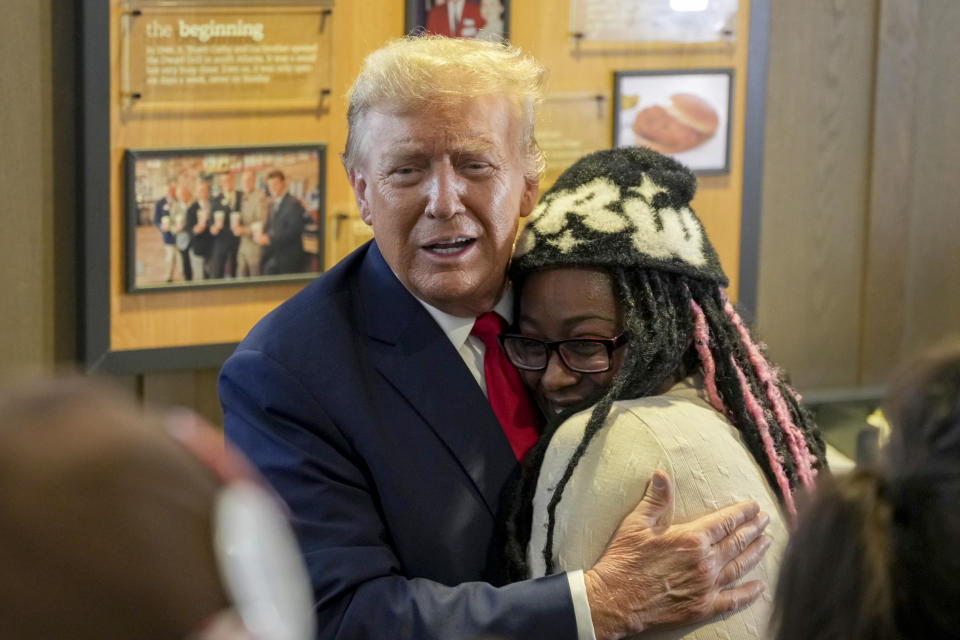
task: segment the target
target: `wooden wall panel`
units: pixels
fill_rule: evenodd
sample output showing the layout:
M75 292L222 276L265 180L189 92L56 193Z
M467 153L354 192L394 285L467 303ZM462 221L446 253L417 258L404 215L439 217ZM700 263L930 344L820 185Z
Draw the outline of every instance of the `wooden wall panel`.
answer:
M4 16L0 24L0 135L5 150L0 156L0 192L4 195L0 208L0 269L4 284L4 300L0 314L0 377L22 376L25 370L50 371L58 363L71 361L75 343L74 230L75 226L74 125L71 117L74 107L74 47L73 4L39 0L17 0L4 4Z
M956 177L960 164L960 120L957 116L960 103L960 5L954 0L923 0L920 5L914 132L912 184L909 203L911 213L908 239L901 240L909 255L905 279L903 357L907 357L949 335L960 338L960 181Z
M863 253L867 206L876 14L874 2L772 0L770 33L757 317L758 333L768 344L772 357L790 372L795 383L804 388L850 385L857 381Z
M195 411L213 425L221 426L224 421L217 391L218 370L203 369L186 372L173 372L155 373L143 376L140 392L145 402L161 407L184 407Z
M50 40L39 30L50 7L20 2L8 13L0 28L0 59L20 61L17 65L4 65L0 74L0 104L4 105L0 118L0 135L6 144L22 150L20 154L4 154L0 160L0 185L4 186L3 224L5 231L0 242L0 253L9 299L19 300L17 313L4 313L0 322L0 351L4 367L19 368L48 358L51 348L44 301L49 295L50 284L43 279L45 255L50 253L49 223L51 204L48 196L50 185L44 178L49 167L43 142L44 120L36 115L36 105L45 103L50 88L42 83L43 70L50 62Z
M905 318L906 273L910 254L904 240L908 238L912 208L911 198L914 167L916 88L918 68L919 0L881 0L878 33L869 217L866 233L866 258L864 262L864 279L860 365L860 380L874 385L884 382L889 372L901 358Z

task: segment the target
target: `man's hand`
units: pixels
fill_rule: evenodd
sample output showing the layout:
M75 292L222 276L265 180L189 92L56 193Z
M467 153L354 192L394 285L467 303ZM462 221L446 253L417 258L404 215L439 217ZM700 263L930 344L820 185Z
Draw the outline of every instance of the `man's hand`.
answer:
M761 535L770 517L760 513L758 505L751 501L731 505L689 523L669 526L660 522L672 503L672 487L666 475L657 470L643 499L621 524L601 558L583 575L597 640L609 640L641 632L653 626L690 623L737 609L753 602L765 590L765 583L756 580L728 588L758 563L769 546L769 539Z

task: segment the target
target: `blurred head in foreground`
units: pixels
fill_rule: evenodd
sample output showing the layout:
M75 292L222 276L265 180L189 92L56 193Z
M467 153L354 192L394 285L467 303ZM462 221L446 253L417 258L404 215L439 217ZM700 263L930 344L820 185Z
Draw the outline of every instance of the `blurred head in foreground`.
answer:
M954 637L960 627L960 550L955 543L960 539L960 342L925 354L896 379L884 409L893 431L880 465L824 481L801 519L781 568L774 625L779 640L817 637L822 640L854 638L863 640Z
M85 379L66 378L0 394L0 614L4 638L255 638L297 639L311 636L310 596L299 554L283 513L265 490L259 487L245 463L225 448L222 437L190 414L157 414L141 411L129 398Z

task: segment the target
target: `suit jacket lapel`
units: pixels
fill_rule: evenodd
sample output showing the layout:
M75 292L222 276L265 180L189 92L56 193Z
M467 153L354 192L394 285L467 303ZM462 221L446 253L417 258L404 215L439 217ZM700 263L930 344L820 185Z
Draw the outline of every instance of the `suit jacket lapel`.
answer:
M361 277L361 294L369 337L386 345L374 365L406 399L442 440L475 485L491 513L495 515L503 485L517 464L508 441L487 400L461 358L440 328L421 305L402 285L384 261L375 243L371 243Z

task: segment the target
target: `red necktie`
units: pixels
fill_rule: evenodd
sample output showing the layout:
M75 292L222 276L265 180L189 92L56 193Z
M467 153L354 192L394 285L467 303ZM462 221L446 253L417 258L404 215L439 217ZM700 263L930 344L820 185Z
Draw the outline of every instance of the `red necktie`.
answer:
M485 347L484 372L488 399L518 460L521 460L526 453L538 440L541 421L541 414L534 405L523 385L519 374L500 347L497 338L505 326L505 321L496 312L488 312L478 317L470 334L481 340Z

